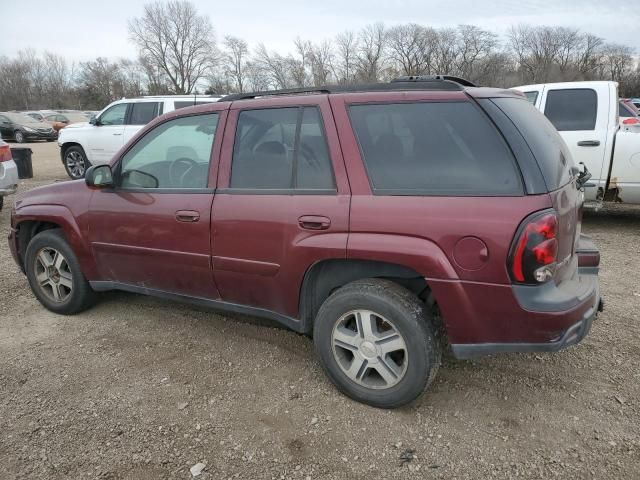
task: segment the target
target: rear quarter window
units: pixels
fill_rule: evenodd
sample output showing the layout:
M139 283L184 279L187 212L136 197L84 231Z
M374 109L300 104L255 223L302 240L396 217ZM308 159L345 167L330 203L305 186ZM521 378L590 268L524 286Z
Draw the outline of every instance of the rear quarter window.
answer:
M520 175L511 152L495 127L481 110L472 102L425 102L421 103L352 105L349 109L352 124L357 138L373 192L380 195L488 196L521 195L523 191Z
M570 168L573 164L572 156L566 144L552 123L532 105L526 99L512 98L496 98L492 100L513 123L523 137L535 158L542 173L549 191L553 191L567 184L571 179Z

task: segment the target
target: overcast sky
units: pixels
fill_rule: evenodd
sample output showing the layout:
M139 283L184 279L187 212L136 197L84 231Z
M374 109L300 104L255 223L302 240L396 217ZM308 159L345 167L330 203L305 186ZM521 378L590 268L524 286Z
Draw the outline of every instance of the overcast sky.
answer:
M630 45L640 54L640 0L457 0L448 2L429 0L328 0L309 2L301 0L268 1L262 0L233 0L229 1L193 0L200 12L210 17L219 39L228 34L245 38L252 47L260 42L283 53L289 50L293 39L297 36L314 41L332 37L343 30L356 30L367 24L380 21L388 25L411 22L438 27L472 24L503 34L510 25L521 23L570 26L594 33L610 41ZM128 40L127 19L142 15L144 0L30 0L23 2L0 0L0 13L2 36L0 43L0 55L11 55L23 48L47 49L77 61L92 59L98 56L113 57L136 57L136 52Z

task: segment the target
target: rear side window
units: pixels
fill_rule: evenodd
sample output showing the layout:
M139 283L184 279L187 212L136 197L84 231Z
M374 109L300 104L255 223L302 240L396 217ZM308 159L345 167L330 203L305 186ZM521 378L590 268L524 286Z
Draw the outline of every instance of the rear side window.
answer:
M564 141L550 121L526 100L515 98L496 98L492 101L509 117L524 138L537 161L549 190L554 191L567 183L571 180L570 168L573 164L571 154Z
M128 124L134 125L145 125L155 118L158 114L158 102L141 102L139 103L133 103Z
M334 190L335 186L329 153L320 114L316 107L290 107L255 110L243 110L239 115L234 146L230 186L234 188L251 189L301 190L318 191Z
M582 131L595 129L597 113L597 95L595 91L591 89L564 89L560 90L550 90L547 94L546 104L544 113L558 131Z
M350 107L351 121L359 143L372 188L375 194L406 195L452 195L481 196L520 195L523 191L518 170L511 152L497 130L480 109L470 102L423 103L354 105Z

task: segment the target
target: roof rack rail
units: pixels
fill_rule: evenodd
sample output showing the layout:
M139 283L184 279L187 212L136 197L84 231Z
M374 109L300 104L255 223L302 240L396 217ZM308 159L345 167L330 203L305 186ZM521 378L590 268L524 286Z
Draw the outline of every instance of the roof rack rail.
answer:
M319 93L325 93L323 94L331 93L328 87L321 87L317 88L309 87L304 87L302 88L282 89L278 90L262 91L244 93L232 94L223 97L219 101L232 101L250 99L263 96L292 95L296 94Z
M275 90L232 94L222 97L219 102L243 100L261 97L284 95L309 94L349 93L362 92L396 91L401 90L462 90L467 87L475 87L476 85L469 81L458 77L443 75L427 75L423 76L405 76L396 78L387 83L377 83L346 85L338 85L315 87L309 87Z
M403 76L395 78L390 83L407 82L424 82L445 81L449 81L454 82L466 87L476 87L477 85L463 78L455 76L445 75L414 75L410 76Z

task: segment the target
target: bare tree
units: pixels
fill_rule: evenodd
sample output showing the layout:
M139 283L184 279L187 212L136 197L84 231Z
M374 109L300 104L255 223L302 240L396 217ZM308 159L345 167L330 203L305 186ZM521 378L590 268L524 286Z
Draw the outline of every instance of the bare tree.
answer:
M430 41L430 32L424 27L414 23L392 27L387 34L389 52L392 59L398 64L401 75L419 75L427 72L429 68L432 44Z
M269 79L268 83L271 88L278 88L283 89L292 87L293 81L290 74L291 65L289 61L284 57L277 53L268 51L264 44L260 43L256 49L254 57L254 66L261 69L263 74Z
M633 65L633 49L627 46L613 43L604 44L602 51L603 57L602 56L603 77L617 81L621 81L625 79L626 75Z
M355 82L356 63L356 59L358 48L358 40L356 35L351 31L346 31L336 36L335 42L336 48L335 56L333 66L333 70L336 81L340 84L350 84Z
M497 35L493 33L473 25L460 25L457 30L457 40L458 50L455 55L456 59L456 65L455 72L459 75L472 81L476 81L481 74L480 72L489 57L496 52L498 41Z
M241 93L245 91L246 83L246 71L248 58L249 54L248 45L246 41L237 37L229 35L225 37L224 44L225 49L224 53L225 67L226 73L232 80L234 84L234 89Z
M358 79L365 82L375 82L381 79L384 68L385 56L386 32L384 25L380 23L369 25L362 29L359 35L359 46L356 57L357 73Z
M146 63L159 67L168 78L173 90L177 94L191 93L199 82L209 71L215 57L215 49L214 30L208 17L199 15L194 5L187 1L173 0L166 3L157 2L145 5L143 17L132 19L129 23L129 31L131 39L137 46L141 57Z
M325 41L318 44L311 44L309 51L309 60L311 67L312 82L314 86L321 86L330 83L330 79L332 72L333 54L331 42Z

